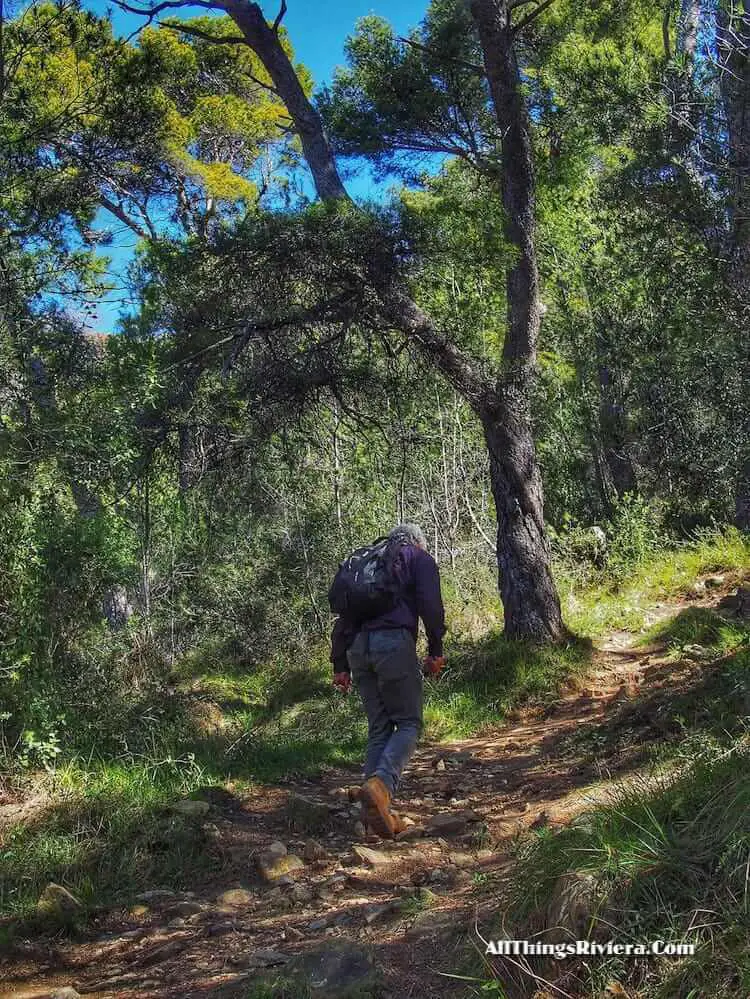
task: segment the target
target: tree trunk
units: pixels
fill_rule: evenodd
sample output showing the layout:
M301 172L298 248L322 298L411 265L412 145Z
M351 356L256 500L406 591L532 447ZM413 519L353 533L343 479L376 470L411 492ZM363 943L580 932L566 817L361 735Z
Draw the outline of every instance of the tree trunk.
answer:
M628 451L628 432L626 416L623 406L617 397L614 374L608 366L601 364L598 371L600 399L599 410L600 430L604 456L614 490L620 500L625 494L637 492L637 482L634 469Z
M509 241L519 249L519 256L508 274L509 327L503 354L503 369L499 385L494 385L479 363L442 334L401 285L388 274L378 290L386 320L413 341L481 417L491 457L493 490L498 516L498 557L507 634L513 637L540 640L558 639L563 633L559 604L552 580L542 517L542 490L531 431L528 390L539 325L538 277L534 249L533 177L530 138L514 55L509 34L499 67L506 86L492 85L492 97L498 105L498 119L506 115L512 124L507 134L503 128L503 196L507 214L506 231ZM268 24L259 5L241 0L219 0L264 66L295 125L319 197L324 200L351 200L342 182L319 115L306 96L275 29ZM486 59L495 67L493 52L486 52Z
M741 360L747 370L750 364L747 329L750 324L750 7L745 0L740 11L740 0L721 0L717 12L717 46L721 70L720 83L727 125L730 206L731 215L729 242L729 273L734 295L740 309L740 327L738 331ZM740 419L741 452L735 498L737 524L744 530L750 530L750 421L746 404Z
M498 566L508 637L557 640L564 634L559 601L551 573L549 546L544 528L543 491L533 435L530 404L541 318L535 236L535 183L530 125L522 91L508 0L471 0L470 9L477 29L501 143L500 185L505 213L503 235L516 252L514 264L507 271L508 326L504 342L501 372L494 404L482 407L481 415L490 456L492 488L498 516Z
M681 0L678 20L677 43L677 51L685 56L688 61L688 71L692 72L697 49L701 12L702 0Z
M503 349L504 378L515 379L519 369L532 369L536 360L536 349L541 317L538 271L535 246L535 185L531 138L528 117L521 90L521 82L507 0L471 0L471 11L478 31L485 67L501 141L500 184L505 212L504 229L506 239L517 252L515 263L507 271L508 328Z
M498 521L497 550L500 589L505 613L505 631L508 638L540 641L558 641L564 634L559 600L551 573L549 546L544 528L542 486L537 463L526 398L510 393L498 398L482 414L484 433L490 457L490 474Z
M731 217L730 245L732 274L739 300L744 309L750 310L750 8L743 15L739 11L739 3L733 4L734 12L729 12L730 0L725 0L718 12L717 41L721 66L720 83L727 125L729 182Z

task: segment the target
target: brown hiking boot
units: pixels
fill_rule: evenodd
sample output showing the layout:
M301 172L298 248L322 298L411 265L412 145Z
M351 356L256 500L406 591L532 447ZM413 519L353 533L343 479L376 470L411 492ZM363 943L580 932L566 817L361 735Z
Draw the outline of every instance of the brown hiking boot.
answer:
M366 816L366 823L375 833L383 838L392 839L395 834L395 820L390 811L391 794L381 778L371 777L362 785L360 797Z
M397 812L391 812L391 816L394 825L393 832L394 837L405 831L409 826Z

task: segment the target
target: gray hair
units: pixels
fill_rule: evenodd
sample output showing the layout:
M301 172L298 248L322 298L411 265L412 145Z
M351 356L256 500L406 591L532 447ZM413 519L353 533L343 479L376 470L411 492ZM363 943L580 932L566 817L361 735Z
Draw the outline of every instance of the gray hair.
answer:
M397 541L403 544L409 544L418 546L426 549L427 545L427 541L424 533L418 525L411 523L402 523L391 530L388 536L389 540Z

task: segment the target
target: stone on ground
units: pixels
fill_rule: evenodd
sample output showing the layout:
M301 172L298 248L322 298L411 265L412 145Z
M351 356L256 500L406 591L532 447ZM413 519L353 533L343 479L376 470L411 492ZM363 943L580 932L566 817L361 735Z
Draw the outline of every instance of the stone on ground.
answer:
M421 825L412 824L407 827L395 836L397 841L411 841L423 837L425 833L425 829Z
M358 845L354 845L352 849L354 854L364 863L368 866L374 867L390 863L392 858L382 852Z
M313 839L308 839L305 844L303 852L303 857L305 861L310 862L322 861L328 859L328 852L320 843Z
M475 862L475 859L473 855L465 852L451 852L448 857L450 863L461 868L465 868L473 866Z
M257 866L262 879L268 883L277 882L291 873L304 867L304 862L296 855L288 854L286 846L281 841L275 841L258 856Z
M205 816L210 810L210 806L209 802L203 800L183 799L173 803L171 807L172 811L187 817L198 818Z
M275 882L294 871L303 869L305 865L301 858L293 854L288 854L280 857L263 853L258 859L258 868L262 879L268 883Z
M327 999L376 999L380 989L381 976L370 955L364 948L346 940L329 940L316 949L294 958L284 967L283 977L298 985L302 994L307 994L306 989L314 996L318 995Z
M61 919L69 918L80 912L82 908L80 901L70 892L62 886L55 883L49 883L40 896L37 905L37 910L40 915Z
M290 828L296 832L303 833L308 833L320 832L329 826L331 818L330 808L327 804L292 792L288 798L285 810L285 817Z
M454 933L457 927L454 916L450 912L440 911L427 911L419 914L416 918L407 932L407 939L416 939L427 936L432 937L443 937Z
M463 813L438 813L430 818L427 824L427 831L432 834L437 835L456 835L465 831L467 823L467 819Z
M223 906L236 907L246 906L252 903L254 898L253 894L248 890L240 888L236 888L223 892L217 899L217 903Z

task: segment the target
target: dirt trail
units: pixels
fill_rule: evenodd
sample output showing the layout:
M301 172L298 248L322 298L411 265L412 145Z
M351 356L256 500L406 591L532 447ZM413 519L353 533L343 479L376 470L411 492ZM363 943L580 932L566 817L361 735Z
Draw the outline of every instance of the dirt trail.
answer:
M416 824L406 840L387 843L363 836L357 807L348 802L345 788L358 782L356 771L331 770L318 780L295 780L239 799L220 789L206 792L208 811L200 820L216 863L210 882L196 884L192 892L153 891L140 896L137 906L99 914L92 922L85 940L45 939L22 942L14 956L0 961L0 996L21 999L53 995L56 987L71 986L84 995L130 999L244 995L258 968L282 967L294 955L339 953L349 945L348 974L364 946L384 976L384 996L394 999L439 999L460 994L460 983L441 974L456 972L467 933L488 936L497 923L497 888L512 868L511 847L531 828L566 825L588 802L606 793L610 778L635 771L643 759L639 745L602 751L579 735L609 727L622 710L665 693L697 664L673 662L660 648L637 649L632 633L610 635L597 649L588 675L579 687L569 689L552 708L519 712L513 721L482 737L420 748L402 785L399 806ZM274 841L281 841L291 853L306 858L304 866L272 884L264 883L257 870L257 857ZM721 594L706 599L654 607L649 623L673 616L688 606L712 606Z

